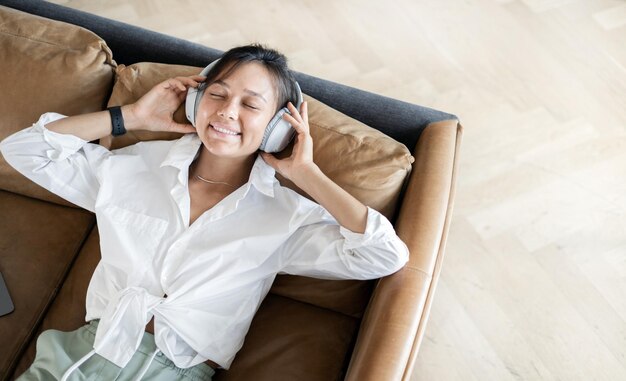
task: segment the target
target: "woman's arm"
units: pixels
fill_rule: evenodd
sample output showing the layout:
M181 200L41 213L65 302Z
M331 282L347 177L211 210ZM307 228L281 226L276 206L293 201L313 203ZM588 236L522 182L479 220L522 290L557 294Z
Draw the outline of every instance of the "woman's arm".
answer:
M44 113L33 126L25 128L6 137L0 143L0 151L9 165L38 185L79 206L93 212L100 187L99 170L113 153L100 145L89 142L111 134L111 122L108 110L68 117L57 113ZM186 87L198 85L194 78L179 77L162 83L156 86L134 104L122 107L122 112L127 130L146 129L185 132L196 132L192 125L181 125L173 122L172 115L186 95ZM118 150L127 153L134 149L134 145Z
M290 157L280 160L268 153L262 152L262 158L280 173L314 198L317 204L307 199L302 203L311 204L307 209L305 221L275 252L284 260L280 273L310 276L325 279L372 279L388 275L397 271L407 263L409 255L408 248L396 234L392 224L379 212L363 204L326 176L313 161L312 150L312 139L309 132L307 102L303 102L300 115L291 103L287 104L292 115L284 114L284 118L292 124L298 134Z
M20 173L35 183L66 200L94 213L96 200L100 186L98 175L98 170L111 154L106 148L97 144L93 144L78 136L60 133L48 130L46 126L67 118L61 114L48 112L42 115L36 123L31 126L16 132L4 138L0 143L0 151L7 163Z
M316 202L328 210L341 226L355 233L362 233L366 230L367 218L367 207L326 176L313 161L313 144L308 122L308 104L305 100L301 106L301 112L289 101L288 105L291 115L286 113L282 116L293 126L297 134L291 157L280 160L268 153L261 152L262 158L282 175L290 180L301 189L314 198Z
M181 124L174 122L172 118L173 114L186 96L188 87L198 87L198 81L204 78L200 76L178 77L164 81L155 86L135 103L120 107L126 131L139 130L164 131L187 133L192 133L196 130L189 124ZM63 134L70 134L87 141L92 141L110 135L112 129L110 116L108 110L73 116L57 120L46 125L47 130Z
M383 215L370 207L366 207L367 213L367 223L364 233L355 233L337 224L336 219L322 206L301 196L303 207L297 219L302 223L274 253L283 261L279 273L307 276L324 279L373 279L389 275L397 271L407 263L409 255L408 248L396 234L392 225Z
M366 206L330 179L321 171L317 165L312 165L301 171L292 181L301 189L311 196L315 201L326 209L337 221L340 225L349 230L356 233L364 233L366 228L368 211Z
M49 123L44 126L49 130L57 133L73 135L87 141L93 141L107 136L111 134L112 128L110 115L108 111L101 111L97 112L66 117ZM137 129L137 123L130 109L131 105L126 105L121 107L122 114L124 121L125 128L129 131Z

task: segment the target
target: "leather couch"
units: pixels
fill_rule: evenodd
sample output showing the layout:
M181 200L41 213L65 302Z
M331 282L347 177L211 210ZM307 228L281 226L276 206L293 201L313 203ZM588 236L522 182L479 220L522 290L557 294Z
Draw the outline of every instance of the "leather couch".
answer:
M243 347L229 371L217 370L214 380L409 380L425 330L442 263L452 210L462 127L455 115L382 96L297 72L297 78L304 93L332 109L378 131L398 143L412 155L410 167L392 195L393 201L386 214L410 250L410 259L405 267L390 276L369 281L323 280L287 275L278 275L272 288L255 316ZM34 359L36 337L45 329L74 330L84 323L84 304L86 291L92 272L99 260L99 239L95 215L31 184L26 187L4 162L0 170L0 268L15 305L15 311L0 318L0 380L15 379ZM146 62L202 67L219 56L220 51L82 12L41 1L0 0L0 10L11 8L52 20L58 20L90 30L106 42L99 57L104 57L103 88L88 96L97 100L90 108L68 110L67 114L103 110L111 95L113 81L120 72L111 67ZM15 126L9 114L17 110L30 110L39 97L56 100L64 94L45 94L21 95L3 84L0 118L0 139L28 125ZM13 38L16 33L4 31L0 22L0 31ZM42 36L53 32L42 26ZM41 59L42 71L49 57Z

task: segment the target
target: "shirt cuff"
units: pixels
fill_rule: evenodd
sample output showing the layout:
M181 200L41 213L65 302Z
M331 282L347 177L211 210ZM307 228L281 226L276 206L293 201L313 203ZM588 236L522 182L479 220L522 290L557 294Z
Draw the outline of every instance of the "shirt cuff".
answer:
M345 238L344 249L353 249L367 245L374 245L386 242L397 238L394 227L386 217L374 209L366 205L367 209L367 221L364 233L356 233L340 225L340 234Z
M63 134L49 130L44 126L47 124L66 117L65 115L50 112L42 115L33 127L33 131L39 131L43 133L43 139L53 148L46 151L46 155L50 160L55 162L64 160L82 148L88 141L71 134Z

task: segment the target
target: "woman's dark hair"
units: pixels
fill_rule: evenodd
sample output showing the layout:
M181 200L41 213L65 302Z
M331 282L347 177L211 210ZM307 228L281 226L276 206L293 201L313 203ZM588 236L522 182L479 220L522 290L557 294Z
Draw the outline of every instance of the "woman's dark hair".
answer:
M218 63L214 66L208 74L204 83L208 86L218 79L226 77L239 66L244 63L256 61L262 64L268 71L273 79L275 92L277 95L277 107L274 114L283 107L290 101L297 107L297 90L295 86L295 78L292 71L288 68L287 59L282 53L258 43L254 43L249 45L235 47L225 52ZM232 64L232 66L224 73L224 69Z

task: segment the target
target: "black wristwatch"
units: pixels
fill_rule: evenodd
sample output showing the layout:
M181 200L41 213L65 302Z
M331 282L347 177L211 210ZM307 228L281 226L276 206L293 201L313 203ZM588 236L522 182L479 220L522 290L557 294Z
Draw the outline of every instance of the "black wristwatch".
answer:
M125 134L126 130L124 126L124 122L122 114L121 107L119 106L115 106L107 108L111 117L112 131L112 135L117 136Z

